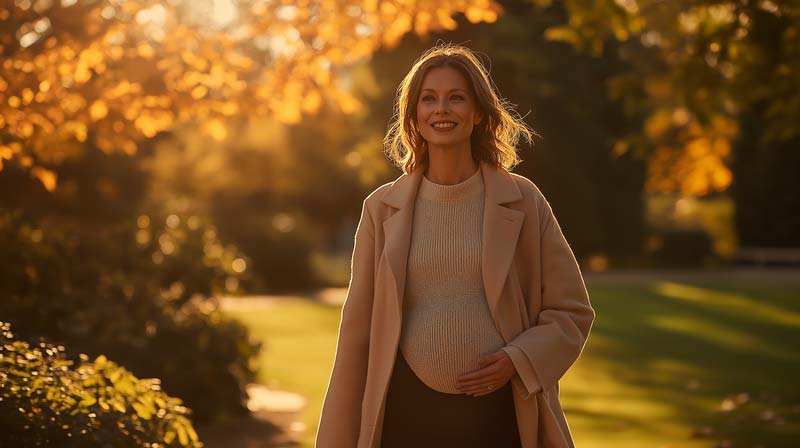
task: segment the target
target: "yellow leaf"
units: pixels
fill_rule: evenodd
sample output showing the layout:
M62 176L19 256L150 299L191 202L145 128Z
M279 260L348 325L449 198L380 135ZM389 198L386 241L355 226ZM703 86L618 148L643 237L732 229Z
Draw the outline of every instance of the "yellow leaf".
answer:
M387 27L383 37L383 42L388 48L392 48L398 44L403 35L407 33L411 28L411 17L407 14L399 14Z
M195 99L200 99L204 97L205 97L208 92L208 88L203 85L199 85L194 88L193 88L191 92L191 96Z
M56 185L57 179L56 173L50 170L37 166L32 167L30 173L40 181L45 188L49 191L53 191Z
M177 435L176 432L170 429L165 433L163 437L163 441L166 445L170 445L175 439Z
M124 153L128 155L132 155L136 153L137 149L137 146L135 142L130 140L125 140L127 141L122 142L121 147Z
M302 117L300 111L300 105L295 101L284 101L274 108L274 112L276 115L276 119L282 123L289 124L295 124L299 123Z
M89 110L92 121L97 121L102 119L106 117L108 113L108 108L106 104L103 100L97 100L91 105Z
M188 434L184 426L179 424L180 425L176 425L179 441L182 446L184 446L188 444L189 440Z
M316 113L321 106L322 100L321 96L317 90L310 90L304 97L302 101L302 107L305 112L312 113Z
M422 35L428 33L430 27L430 23L432 19L432 15L427 11L420 11L415 18L415 32Z
M550 27L546 29L544 33L544 37L548 40L553 41L560 41L567 42L573 44L577 44L578 40L578 37L574 30L566 26L558 26L556 27Z
M87 407L94 405L97 401L97 400L94 396L90 395L86 395L80 402L78 406Z
M0 145L0 160L5 159L11 159L13 155L13 151L11 147L3 145Z
M644 129L647 136L652 139L658 139L671 128L672 122L672 114L670 110L664 109L659 109L646 118Z
M146 43L142 43L138 45L137 50L138 54L143 58L148 59L153 57L155 53L154 49L148 44Z
M28 105L33 101L34 97L34 92L29 88L25 88L22 92L22 100L24 105Z
M341 91L333 93L338 105L345 114L351 114L359 110L362 106L360 101L354 96L346 92Z
M84 142L86 141L88 129L85 123L78 121L73 120L65 123L63 128L68 132L72 133L79 142Z
M229 101L222 104L219 108L219 112L226 116L230 116L234 115L238 113L240 109L238 104L231 101Z
M132 406L138 416L145 420L150 420L153 414L146 406L137 402L132 404Z
M468 20L472 23L477 23L481 21L483 17L484 13L483 9L476 6L469 6L466 11L465 14Z
M227 136L227 128L221 120L217 119L212 119L205 122L203 126L203 130L211 137L218 141L223 141Z
M441 8L437 10L436 15L440 26L446 30L454 30L457 26L457 22L451 17L454 11Z

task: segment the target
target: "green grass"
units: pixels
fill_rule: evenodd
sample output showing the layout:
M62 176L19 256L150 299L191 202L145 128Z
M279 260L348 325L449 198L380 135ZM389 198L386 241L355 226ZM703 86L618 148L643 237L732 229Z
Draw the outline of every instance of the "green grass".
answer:
M797 289L729 288L724 285L653 282L637 286L616 285L590 286L590 295L598 316L583 355L562 380L561 399L577 445L582 448L716 447L726 439L735 447L794 447L800 437L800 387L797 383L800 370L800 293ZM311 302L283 302L270 309L231 312L267 343L261 359L261 381L306 395L310 402L301 418L308 428L301 445L311 447L334 353L340 309ZM702 430L708 434L692 437L692 433Z
M274 387L302 394L307 398L308 402L299 420L306 425L306 431L301 439L302 447L312 447L335 352L341 308L309 301L286 301L278 304L274 308L230 311L227 312L247 325L254 336L259 338L265 343L260 358L259 382Z

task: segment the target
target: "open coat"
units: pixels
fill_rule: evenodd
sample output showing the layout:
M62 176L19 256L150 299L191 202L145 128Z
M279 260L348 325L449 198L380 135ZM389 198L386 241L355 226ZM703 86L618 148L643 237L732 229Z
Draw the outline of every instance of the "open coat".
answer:
M484 179L485 193L482 234L482 279L490 312L504 341L522 351L527 362L512 378L515 411L523 448L564 448L575 446L559 399L559 380L582 352L595 317L579 267L548 202L535 184L526 178L483 162L479 165ZM374 190L364 201L355 239L349 289L343 306L335 359L320 419L316 442L317 448L379 448L386 397L400 338L406 268L411 238L412 218L417 190L422 178L422 168L416 170Z

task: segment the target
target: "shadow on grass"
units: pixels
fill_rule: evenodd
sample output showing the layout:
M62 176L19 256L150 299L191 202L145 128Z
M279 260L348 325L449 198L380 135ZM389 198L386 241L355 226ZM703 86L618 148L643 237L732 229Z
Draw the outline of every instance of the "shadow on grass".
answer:
M629 436L645 433L660 444L706 439L706 443L728 441L726 446L792 446L800 436L800 394L794 377L800 370L800 352L796 349L800 336L800 302L796 291L715 287L684 283L658 281L640 285L589 287L597 318L584 354L566 379L567 386L562 394L567 414L588 440L610 435Z

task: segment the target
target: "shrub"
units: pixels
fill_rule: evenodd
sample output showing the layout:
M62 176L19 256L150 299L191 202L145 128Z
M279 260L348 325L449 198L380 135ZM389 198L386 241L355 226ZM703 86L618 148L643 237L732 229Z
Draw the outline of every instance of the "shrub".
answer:
M255 378L255 361L260 345L251 339L244 326L223 316L213 295L235 290L249 261L233 247L224 245L218 240L215 229L199 218L166 212L142 214L137 220L99 227L90 223L53 219L29 220L17 212L0 211L0 317L14 324L17 334L41 336L93 357L103 354L129 369L137 376L162 378L164 391L183 399L194 411L197 422L212 420L224 413L247 413L245 385Z
M0 446L49 446L72 447L104 446L125 447L202 447L189 418L190 410L183 406L180 399L172 397L161 391L159 379L138 379L128 371L101 355L91 362L85 354L80 356L82 361L77 365L66 358L64 347L41 342L33 346L14 337L10 324L0 322Z

